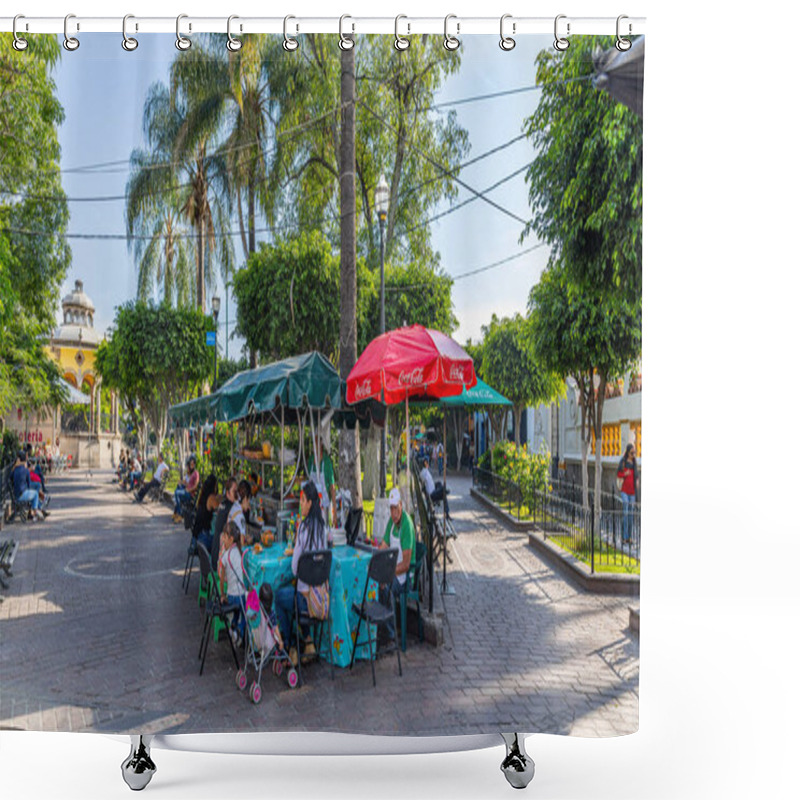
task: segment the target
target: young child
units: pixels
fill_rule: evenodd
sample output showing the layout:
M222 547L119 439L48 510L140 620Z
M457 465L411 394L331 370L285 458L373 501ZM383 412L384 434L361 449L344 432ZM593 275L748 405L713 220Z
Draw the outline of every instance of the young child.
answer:
M243 640L245 629L245 618L243 612L246 600L246 591L244 577L244 567L241 546L240 532L235 523L228 522L224 527L221 536L220 543L221 547L218 568L220 586L224 587L222 595L223 602L227 601L238 606L233 615L232 626L235 635L239 643Z
M282 650L283 645L276 616L273 607L273 592L269 583L263 583L258 592L258 609L248 609L248 616L256 645L257 650L264 655L269 654L275 646Z

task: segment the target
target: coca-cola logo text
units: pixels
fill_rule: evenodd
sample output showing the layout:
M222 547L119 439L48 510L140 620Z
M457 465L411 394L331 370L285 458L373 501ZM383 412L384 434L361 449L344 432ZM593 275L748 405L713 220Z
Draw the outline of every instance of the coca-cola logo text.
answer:
M452 364L450 368L449 377L450 380L455 381L464 382L464 366L457 364Z
M370 378L357 385L356 384L355 394L355 398L357 401L368 397L372 395L371 382Z
M417 385L423 383L423 370L421 366L408 372L401 371L398 377L400 384L407 385Z

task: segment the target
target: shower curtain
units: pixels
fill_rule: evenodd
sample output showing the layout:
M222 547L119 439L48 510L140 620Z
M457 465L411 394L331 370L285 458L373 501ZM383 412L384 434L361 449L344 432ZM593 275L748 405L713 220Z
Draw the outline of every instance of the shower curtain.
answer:
M0 728L121 733L316 731L406 736L494 733L501 729L600 737L637 730L642 463L641 285L643 37L621 52L612 37L571 37L565 50L546 36L468 38L444 48L440 37L351 36L305 34L297 37L212 35L147 35L121 49L119 34L75 34L81 46L67 52L58 36L30 34L22 51L0 36L0 250L4 524L0 536L8 560L0 607ZM364 416L356 430L333 417L327 458L339 511L326 510L331 533L330 624L312 648L299 644L255 669L254 622L293 596L292 552L269 508L289 505L288 526L302 519L294 468L282 470L267 453L292 449L304 465L316 442L297 419L218 418L210 400L199 417L177 422L168 409L214 392L241 373L317 352L343 381L357 356L381 333L416 325L443 332L466 350L486 393L412 407L408 431L402 405L385 407L385 429ZM396 620L399 658L385 629L358 622L358 605L382 598L367 571L382 541L399 541L396 599L408 607ZM214 521L233 507L250 518L232 558L245 571L234 593L229 540ZM228 556L228 585L201 574L198 540ZM237 636L227 640L236 615L209 617L216 595L245 597ZM348 504L363 509L362 547L350 547L340 537ZM427 514L426 486L446 479L450 519ZM402 488L399 522L381 489ZM404 486L406 444L421 478ZM335 404L325 394L313 425ZM258 592L265 583L272 589L272 607Z

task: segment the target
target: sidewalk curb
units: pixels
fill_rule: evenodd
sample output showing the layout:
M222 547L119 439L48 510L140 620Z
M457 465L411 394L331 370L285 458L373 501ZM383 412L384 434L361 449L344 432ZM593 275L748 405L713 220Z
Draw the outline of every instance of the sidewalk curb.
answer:
M514 529L520 531L530 531L535 529L535 524L531 521L524 521L515 519L511 514L477 489L470 487L470 495L480 502L499 518Z
M592 593L603 594L623 595L638 597L640 592L640 576L623 574L592 574L587 566L573 555L565 551L547 539L544 533L534 529L528 533L529 545L560 571L575 580L581 588Z

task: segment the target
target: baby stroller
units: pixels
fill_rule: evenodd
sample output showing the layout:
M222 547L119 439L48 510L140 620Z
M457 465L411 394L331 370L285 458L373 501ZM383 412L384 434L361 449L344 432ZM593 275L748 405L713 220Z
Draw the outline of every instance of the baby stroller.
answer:
M261 686L261 676L264 668L270 664L274 675L279 677L285 673L288 685L293 689L299 685L299 677L283 645L277 625L273 624L270 616L272 591L268 584L264 584L257 594L252 588L248 590L245 614L247 622L246 650L243 668L238 670L236 678L238 690L245 691L248 683L248 668L252 666L255 676L249 691L249 699L255 704L259 703L262 695ZM268 605L262 601L265 596L270 601Z

